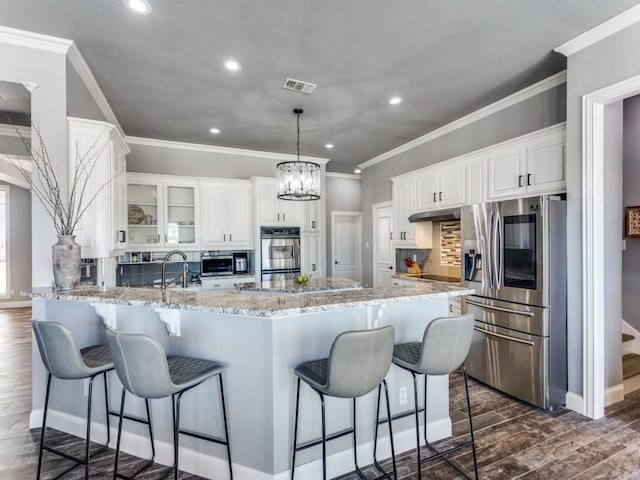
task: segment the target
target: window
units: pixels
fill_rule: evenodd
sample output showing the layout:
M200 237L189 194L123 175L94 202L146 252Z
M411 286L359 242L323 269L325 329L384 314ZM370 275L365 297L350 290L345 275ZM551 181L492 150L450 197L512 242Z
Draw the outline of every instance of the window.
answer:
M8 243L7 239L8 233L8 208L7 210L9 192L7 186L0 186L0 298L6 298L10 297L9 290L9 278L8 257L7 253L8 247Z

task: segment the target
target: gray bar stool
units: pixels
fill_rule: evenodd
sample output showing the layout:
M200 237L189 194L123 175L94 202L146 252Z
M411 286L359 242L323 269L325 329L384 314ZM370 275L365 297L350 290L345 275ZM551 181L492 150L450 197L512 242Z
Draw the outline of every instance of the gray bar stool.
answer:
M393 354L393 363L411 373L413 378L414 392L414 411L394 416L393 420L415 414L416 431L418 480L422 478L421 469L421 464L437 459L442 458L463 477L470 480L468 476L448 460L445 456L468 446L472 447L475 478L478 479L478 472L475 443L466 371L464 364L470 347L473 333L474 319L472 313L462 316L437 318L430 322L425 330L422 342L414 342L396 345ZM438 451L428 442L426 429L427 421L426 401L427 397L427 382L425 376L424 401L424 408L419 408L418 399L417 375L449 375L458 368L462 370L464 381L470 433L470 441L443 451ZM425 445L434 453L421 460L420 448L419 417L419 411L424 411L424 435ZM374 451L377 440L374 438Z
M112 353L115 369L123 385L113 478L133 478L117 473L122 427L124 415L125 396L127 391L144 400L171 397L172 402L174 449L174 463L172 467L174 479L178 480L179 448L179 433L226 446L231 480L233 476L222 375L224 368L222 364L212 361L181 356L167 356L159 342L150 336L139 334L122 334L107 328L107 340ZM218 376L221 397L225 439L180 429L180 403L183 394L214 376ZM139 474L141 469L133 475ZM151 440L153 446L153 436Z
M107 345L98 345L79 349L70 329L61 323L50 321L40 321L32 318L32 326L42 360L48 372L47 383L36 478L40 480L42 465L43 453L44 449L76 463L55 478L61 478L75 468L83 464L85 471L84 475L85 479L89 479L90 448L90 433L93 381L97 375L104 375L104 384L106 411L107 443L94 453L95 456L107 450L110 439L109 416L109 407L107 385L107 372L114 369L111 354ZM87 407L85 457L79 458L45 444L45 432L52 377L65 380L77 380L89 378Z
M336 337L330 351L329 358L307 362L299 365L293 371L298 378L297 385L291 479L294 478L296 452L322 443L323 467L323 479L326 480L326 442L353 433L353 442L355 469L359 477L367 479L358 465L357 454L356 421L356 398L365 395L378 388L377 409L379 411L381 385L384 385L388 418L390 418L389 399L387 385L384 378L390 368L394 341L394 330L390 325L376 329L344 332ZM322 438L297 445L297 434L301 379L320 395L321 404ZM353 427L327 436L325 415L325 396L353 399ZM395 451L390 420L389 423L393 468L393 472L386 472L376 461L375 465L382 473L381 478L396 477ZM378 426L376 422L375 434L377 439Z

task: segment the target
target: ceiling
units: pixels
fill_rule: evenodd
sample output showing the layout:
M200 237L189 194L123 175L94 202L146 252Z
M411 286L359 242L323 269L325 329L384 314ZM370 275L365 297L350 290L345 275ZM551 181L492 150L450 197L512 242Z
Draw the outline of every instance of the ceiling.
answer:
M300 154L329 158L328 171L351 173L355 166L564 69L567 60L552 49L640 2L636 0L395 0L150 0L154 11L145 17L130 12L121 0L97 1L63 0L0 0L1 25L75 40L127 135L284 153L296 153L294 107L302 107ZM281 89L286 76L318 84L315 94L307 95ZM221 65L226 58L236 58L243 66L239 72L227 72ZM400 105L389 105L387 100L395 94L405 99ZM208 132L212 126L222 130L217 136ZM336 145L331 151L325 148L327 142Z

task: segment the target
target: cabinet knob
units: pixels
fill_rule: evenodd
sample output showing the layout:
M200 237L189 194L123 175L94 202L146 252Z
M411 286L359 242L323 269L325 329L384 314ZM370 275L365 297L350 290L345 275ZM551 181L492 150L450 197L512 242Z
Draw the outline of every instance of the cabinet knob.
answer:
M339 261L335 260L334 263L335 265L339 264Z
M389 266L387 267L389 270L393 270L393 266Z

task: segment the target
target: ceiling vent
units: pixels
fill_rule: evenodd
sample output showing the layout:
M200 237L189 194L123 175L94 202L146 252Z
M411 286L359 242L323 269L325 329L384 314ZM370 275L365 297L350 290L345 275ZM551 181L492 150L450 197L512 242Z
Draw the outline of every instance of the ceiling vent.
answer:
M290 90L303 93L311 95L317 87L317 85L309 82L306 82L290 78L287 78L282 86L283 90L284 89Z

